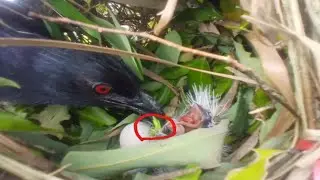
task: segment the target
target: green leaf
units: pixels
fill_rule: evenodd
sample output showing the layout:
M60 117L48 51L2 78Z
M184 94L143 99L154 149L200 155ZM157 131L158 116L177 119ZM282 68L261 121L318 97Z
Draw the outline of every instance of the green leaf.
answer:
M77 173L65 171L63 171L59 173L68 179L73 180L97 180L99 179L92 178L88 176Z
M117 125L113 127L110 131L112 131L124 125L132 123L136 120L139 116L135 114L132 114L128 116L117 124Z
M46 2L49 2L55 9L58 12L65 17L70 18L70 19L79 21L90 24L95 24L89 20L76 9L75 7L65 0L49 0ZM99 40L99 42L101 42L101 38L99 32L96 31L88 28L83 27L82 29L90 35L95 38Z
M229 90L232 85L233 80L226 78L217 77L213 77L214 79L214 85L215 83L214 91L216 95L217 96L221 96ZM218 63L214 65L213 71L218 73L231 74L232 74L231 72L224 68L228 66L227 65L222 63Z
M271 138L264 142L263 141L259 147L259 149L278 149L285 150L289 149L292 143L292 140L294 136L294 131L292 130L290 130L278 136L274 137Z
M186 62L190 61L194 59L194 54L187 52L189 53L181 53L180 57L179 58L179 62Z
M99 3L95 4L97 3L94 4L95 10L96 10L98 14L104 15L109 13L109 9L107 7L105 3ZM84 0L87 1L87 4L89 7L92 6L92 2L91 1L93 0Z
M106 149L109 139L103 140L101 140L104 136L105 135L104 130L94 129L93 125L90 122L82 120L83 121L80 121L82 129L81 138L81 144L75 145L69 148L68 151L89 151L106 150Z
M245 12L240 8L240 4L239 0L222 0L224 1L220 1L220 7L222 11L225 18L229 20L238 21L242 20L241 19L240 16Z
M6 78L0 77L0 88L4 86L14 87L20 89L21 88L19 84L13 81Z
M189 8L185 10L178 14L176 18L172 21L174 22L181 23L185 23L186 21L190 21L192 20L200 22L207 21L220 20L222 19L222 15L216 10L212 7L205 6L207 7L195 8Z
M170 102L173 97L174 97L174 93L166 86L163 86L163 88L160 88L162 89L158 92L157 93L155 97L156 97L158 103L162 105L165 105Z
M179 58L180 54L180 50L179 50L176 48L171 47L163 44L160 44L155 53L157 56L158 57L164 60L170 61L174 63L178 63ZM180 45L182 44L182 41L180 35L175 31L170 31L165 37L166 40L173 42Z
M107 129L103 131L93 131L92 129L91 133L89 132L87 132L89 133L83 132L87 134L87 141L82 141L82 143L87 143L98 142L98 143L102 140L104 136L112 132L118 128L124 125L132 123L138 118L138 115L134 114L128 115L125 119L121 120L118 124L111 128ZM86 123L82 124L82 125L84 129L85 127L86 131L90 131L92 126L88 127L89 125ZM106 140L107 141L109 140L107 139L102 141L106 144ZM90 146L86 146L86 148L91 148ZM83 147L82 149L84 149Z
M25 109L27 108L20 108L22 107L18 108L17 106L11 105L7 105L3 106L3 111L8 112L21 117L22 118L26 118L28 114L27 110Z
M164 68L166 69L162 70L160 74L163 78L168 79L174 80L179 78L183 76L188 74L190 70L186 69L187 68L174 67L170 67L168 68Z
M89 121L84 120L80 120L80 125L82 130L81 133L80 138L81 142L87 141L90 136L92 133L94 129L94 128L91 122Z
M267 79L264 73L264 71L262 67L260 59L251 56L251 53L250 53L246 51L245 50L242 44L238 43L235 41L234 40L234 44L236 51L236 55L239 60L241 64L245 65L247 67L251 68L262 80L266 80Z
M147 82L141 85L141 88L147 91L152 92L156 91L163 87L163 84L157 81L150 81L152 82Z
M206 34L208 33L201 33L205 36L202 36L207 40L210 45L215 46L218 42L219 37L218 36L208 35Z
M264 180L267 174L267 168L269 164L269 160L274 156L277 155L283 151L278 150L274 150L268 149L264 150L260 149L256 149L254 150L257 156L255 160L250 164L247 166L243 168L235 169L229 172L228 177L227 175L226 180L237 180L248 179L249 176L251 178L249 179L260 180Z
M116 123L117 121L117 119L108 114L104 109L97 107L87 107L83 109L78 111L78 115L79 114L81 119L89 121L99 126L110 126Z
M73 146L68 149L68 152L75 151L99 151L106 150L107 148L107 144L109 140L104 140L106 141L98 141L86 144L81 144ZM101 139L103 137L102 135Z
M188 169L199 168L199 169L192 173L187 174L176 178L173 180L199 180L200 176L202 172L201 168L199 166L191 164L192 165L189 165L185 168Z
M233 47L221 45L220 45L216 47L218 48L218 50L222 53L226 55L230 54L233 50Z
M64 132L62 131L38 126L30 121L25 119L20 116L15 115L10 113L4 112L0 112L0 131L23 132L46 132L56 134L60 134Z
M128 52L134 52L128 39L127 36L121 34L111 33L102 32L102 37L112 45L112 47L117 49L124 50ZM129 67L137 76L139 78L143 81L142 65L140 60L138 60L131 56L124 56L120 55L125 63L129 66ZM115 28L122 29L122 28L116 20L117 19L113 18L114 22L117 25L114 25L107 21L98 17L92 15L90 18L93 22L97 23L99 26L109 28Z
M192 164L199 164L201 168L213 168L218 166L220 162L220 158L219 154L221 153L225 136L227 132L228 122L227 120L223 120L219 125L212 128L208 128L198 129L182 135L173 137L169 139L147 143L134 147L117 149L105 151L69 152L62 161L61 165L72 164L72 166L66 168L69 170L78 172L95 178L103 178L107 176L111 176L131 169L146 167L150 168L162 166L178 166Z
M239 168L242 166L243 166L247 165L243 163L221 163L221 166L218 167L213 170L208 171L206 172L201 175L200 180L222 180L227 176L228 172L232 170L232 169Z
M39 120L41 124L41 127L53 129L55 129L59 131L64 132L64 130L63 126L59 123L65 120L69 120L71 116L70 115L68 111L68 107L64 106L57 105L53 105L51 106L47 106L43 111L38 114L34 114L30 117Z
M63 39L63 35L60 30L60 27L55 23L50 22L48 21L44 21L44 23L47 29L50 34L50 36L54 38L54 39L58 39L62 40Z
M233 133L237 136L241 136L246 132L247 132L249 125L249 119L252 117L248 114L249 110L251 101L252 103L253 95L254 91L250 88L241 87L239 92L237 101L231 108L228 113L229 118L232 123L231 130L232 134Z
M138 172L134 177L134 179L132 180L148 180L152 178L152 176Z
M208 85L212 87L213 87L213 81L212 76L204 73L194 71L190 71L188 74L188 84L190 88L194 85ZM210 71L210 67L209 64L205 58L198 58L185 64L187 66L204 70Z
M34 133L26 132L8 132L9 135L20 139L25 143L31 146L37 147L44 151L49 152L52 156L50 157L54 157L59 159L59 161L60 161L67 151L68 147L69 146L59 141L56 141L50 138L43 134Z
M185 31L179 31L179 34L182 40L182 44L185 46L193 46L193 43L192 42L196 36L195 34L192 34ZM193 54L191 53L188 54L192 55L193 58ZM191 59L187 58L187 61ZM184 55L185 54L182 54L182 58ZM181 56L180 57L181 59Z
M102 139L100 138L104 137L105 133L105 130L104 129L100 130L101 129L95 129L92 133L88 139L89 140L93 140L91 141ZM109 129L111 129L110 127Z
M181 78L177 80L176 87L178 88L182 88L186 86L187 86L188 82L187 81L187 76L185 76L181 77Z
M253 100L253 101L257 107L262 107L267 105L271 103L271 101L267 94L261 89L258 89L255 94L255 96Z
M276 123L280 114L281 110L281 108L284 108L279 104L274 105L276 106L276 110L270 118L263 123L262 123L260 132L259 137L259 142L262 143L263 143L265 139L269 133L274 127L274 126Z
M272 104L271 100L267 94L261 89L257 89L259 90L256 90L255 95L253 99L254 104L258 107L262 107ZM261 113L266 117L267 118L268 118L273 114L274 110L275 109L270 109Z

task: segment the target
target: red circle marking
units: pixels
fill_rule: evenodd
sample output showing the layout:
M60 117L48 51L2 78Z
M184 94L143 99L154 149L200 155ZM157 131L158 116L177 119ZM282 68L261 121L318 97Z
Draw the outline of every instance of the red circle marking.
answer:
M169 138L175 136L177 132L176 131L176 125L173 119L167 116L153 113L147 113L137 118L134 123L134 131L136 135L141 141L146 140L160 140ZM172 133L169 133L171 134L165 136L149 137L143 137L139 134L138 129L138 123L145 118L152 116L153 116L164 119L164 120L169 121L172 125Z

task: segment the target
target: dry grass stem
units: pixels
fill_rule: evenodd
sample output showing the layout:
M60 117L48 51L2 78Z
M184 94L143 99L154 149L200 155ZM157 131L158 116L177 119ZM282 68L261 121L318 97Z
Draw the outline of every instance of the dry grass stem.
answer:
M2 169L7 171L19 177L24 180L63 180L63 179L53 176L48 175L40 171L34 169L30 167L20 163L1 154L0 155L0 169Z
M99 26L83 23L78 21L74 21L67 18L55 18L38 14L29 11L29 15L33 17L43 19L52 22L70 24L81 26L92 29L96 30L99 32L105 32L137 36L153 40L153 41L158 42L177 49L184 52L189 52L201 56L218 60L224 62L242 72L259 83L259 87L261 88L274 99L280 103L286 108L295 116L300 119L300 115L285 101L279 93L272 88L267 85L264 81L251 70L253 69L248 68L236 60L229 56L223 56L202 51L190 48L185 47L177 44L149 34L144 32L135 32L127 31L119 29L104 28ZM177 66L182 66L177 64L171 63ZM213 76L213 72L207 71L211 73ZM228 75L222 75L226 77ZM168 66L168 60L167 63Z
M136 57L145 60L158 63L164 64L170 66L178 67L188 69L190 70L208 74L225 78L227 78L248 83L247 79L231 75L220 73L213 72L209 71L182 65L173 63L169 61L164 60L154 57L146 55L135 53L133 53L121 50L110 48L91 45L62 41L42 39L22 38L0 38L0 42L1 46L34 46L43 47L64 48L77 50L86 51L96 52L100 53L116 55L118 56L119 54L123 55Z

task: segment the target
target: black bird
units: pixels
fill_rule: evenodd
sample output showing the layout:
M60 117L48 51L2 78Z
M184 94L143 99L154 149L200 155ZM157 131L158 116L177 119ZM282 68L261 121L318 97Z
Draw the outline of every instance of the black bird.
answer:
M0 87L0 101L7 101L18 104L39 105L48 105L52 104L84 106L105 106L131 110L139 114L150 112L162 114L162 110L155 100L140 89L139 80L135 75L119 57L98 53L89 52L58 48L0 46L0 77L4 77L12 80L18 83L22 89L7 87ZM21 10L27 12L24 6L15 5L7 3L0 2L0 37L46 38L50 38L50 36L41 20L28 20L17 14Z

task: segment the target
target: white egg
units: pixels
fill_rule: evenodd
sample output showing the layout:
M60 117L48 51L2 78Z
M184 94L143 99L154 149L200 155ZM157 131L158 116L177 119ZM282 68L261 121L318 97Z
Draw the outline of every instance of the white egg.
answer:
M134 131L134 123L132 123L127 125L126 125L124 129L121 131L120 136L120 140L119 138L121 148L130 147L136 146L144 143L148 143L150 141L146 140L141 141L137 136ZM141 137L148 137L151 135L149 134L151 127L152 126L147 123L143 122L139 122L138 125L138 131Z

